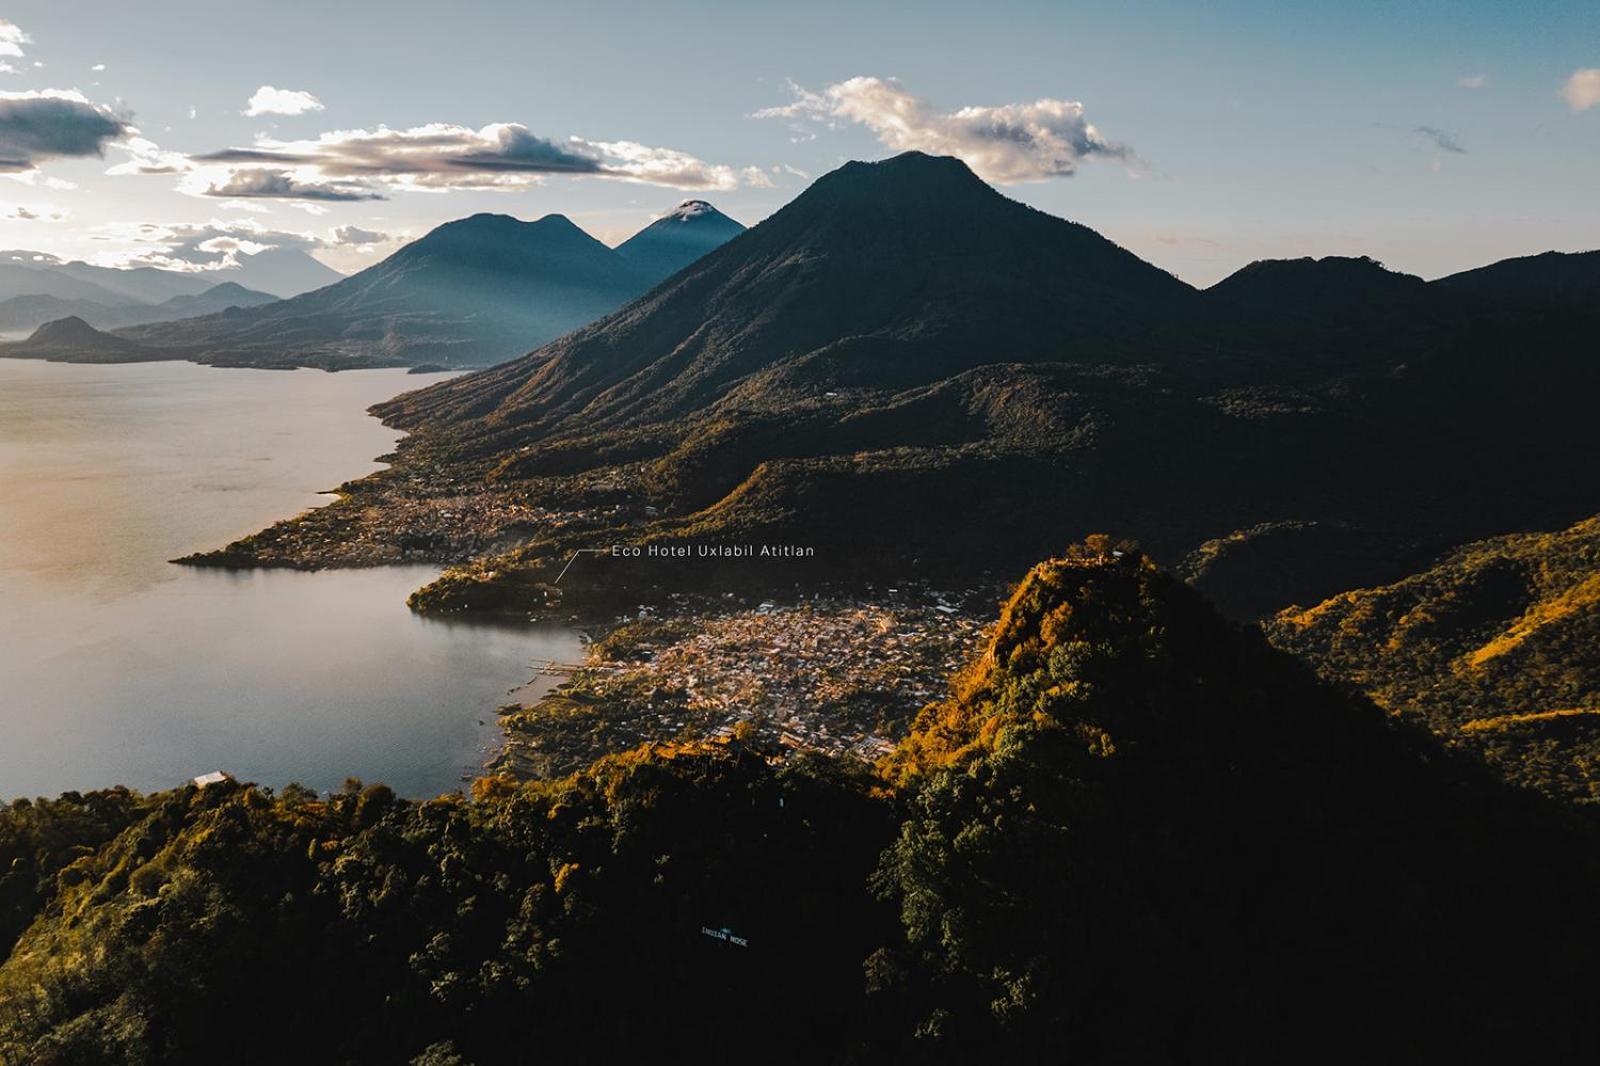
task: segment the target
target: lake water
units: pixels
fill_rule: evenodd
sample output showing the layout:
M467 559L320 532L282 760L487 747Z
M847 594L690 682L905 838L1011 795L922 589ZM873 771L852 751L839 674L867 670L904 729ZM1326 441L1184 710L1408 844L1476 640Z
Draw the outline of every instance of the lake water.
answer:
M457 788L499 741L493 709L529 678L535 657L571 661L580 654L576 633L560 628L479 625L421 619L405 608L405 596L437 572L426 566L353 571L231 573L170 565L168 559L223 543L323 502L318 493L371 471L398 436L364 413L368 405L434 379L393 370L344 372L224 370L183 363L87 366L0 359L0 799L122 784L142 789L163 788L216 768L275 787L294 781L320 789L336 788L348 775L387 783L406 795L430 795Z

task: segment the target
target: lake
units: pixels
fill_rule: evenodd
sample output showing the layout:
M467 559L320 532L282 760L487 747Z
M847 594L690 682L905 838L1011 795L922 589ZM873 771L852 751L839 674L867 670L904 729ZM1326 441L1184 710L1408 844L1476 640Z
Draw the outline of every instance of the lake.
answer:
M215 769L275 787L293 781L325 791L354 775L417 797L458 788L500 741L493 710L530 678L536 657L571 661L582 653L576 633L562 628L441 622L412 615L404 598L438 571L414 566L352 571L234 573L174 566L166 560L216 546L328 500L317 494L376 469L399 436L364 413L367 405L439 378L386 370L340 372L218 369L177 362L93 367L0 358L0 799L122 784L141 789L163 788Z

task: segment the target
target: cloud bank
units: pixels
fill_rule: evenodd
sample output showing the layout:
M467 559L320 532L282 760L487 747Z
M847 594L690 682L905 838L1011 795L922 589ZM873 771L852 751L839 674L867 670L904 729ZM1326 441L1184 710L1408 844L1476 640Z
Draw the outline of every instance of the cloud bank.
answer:
M868 128L885 146L898 151L914 150L958 157L989 182L1012 184L1073 175L1084 160L1102 157L1132 163L1137 158L1130 148L1107 140L1087 118L1080 102L1044 98L1028 103L965 107L942 113L892 80L857 76L816 93L791 85L796 100L789 104L755 112L757 118L786 118L803 122L854 123Z
M41 91L0 92L0 172L18 173L35 170L39 163L52 159L75 157L102 157L107 145L133 132L128 121L106 107L92 103L75 90L46 89Z

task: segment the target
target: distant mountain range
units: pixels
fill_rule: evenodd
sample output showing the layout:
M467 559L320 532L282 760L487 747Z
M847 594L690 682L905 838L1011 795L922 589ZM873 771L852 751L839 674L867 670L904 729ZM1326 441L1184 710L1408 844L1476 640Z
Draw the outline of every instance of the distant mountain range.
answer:
M246 288L233 282L224 282L194 293L180 293L158 303L130 302L123 298L109 299L67 298L46 294L21 295L0 301L0 334L32 331L52 320L75 317L102 330L131 325L168 320L223 311L231 307L251 307L276 302L278 297Z
M108 329L210 313L230 308L259 306L343 276L298 250L274 249L241 258L239 266L227 271L177 271L148 267L126 268L103 267L30 251L0 251L0 334L25 334L52 320L75 316L98 328Z
M444 224L370 268L325 288L244 314L210 316L122 331L144 346L190 352L204 362L338 366L400 364L482 365L517 355L605 315L645 291L696 257L697 248L716 245L741 226L707 206L705 211L675 213L630 240L628 254L606 247L560 214L526 223L504 215L482 214Z
M274 248L252 255L241 255L236 266L225 270L181 271L145 267L127 268L103 267L32 251L0 251L0 300L22 295L49 295L67 299L88 299L108 304L158 304L179 295L195 295L223 282L279 297L290 296L337 281L342 275L301 250Z
M559 214L526 223L505 215L481 214L441 225L374 266L322 288L280 302L194 309L189 317L170 316L140 324L111 321L73 311L95 325L114 330L147 358L187 358L220 365L353 367L379 365L481 366L521 354L613 311L744 229L704 201L690 201L612 250ZM126 345L98 342L76 357L93 361L98 351L126 359ZM11 354L35 354L24 341Z

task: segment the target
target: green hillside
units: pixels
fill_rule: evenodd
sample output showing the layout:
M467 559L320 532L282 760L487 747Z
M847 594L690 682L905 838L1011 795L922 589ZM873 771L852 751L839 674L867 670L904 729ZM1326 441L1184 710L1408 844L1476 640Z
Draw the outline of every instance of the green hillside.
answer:
M1400 1061L1530 1060L1578 1063L1599 1035L1583 981L1600 938L1590 901L1598 878L1592 826L1532 793L1511 789L1365 702L1340 694L1131 551L1096 542L1035 569L1009 599L990 644L881 768L808 757L778 761L740 744L650 746L553 782L479 781L471 795L414 803L357 783L330 797L229 783L144 796L101 792L0 809L0 863L9 955L0 966L0 1060L33 1063L198 1062L225 1048L230 1062L751 1061L788 1063L1193 1062L1197 1054L1239 1064L1373 1055Z
M1455 744L1481 751L1509 778L1582 803L1600 802L1600 518L1593 518L1556 533L1515 534L1471 544L1447 555L1435 566L1390 585L1347 592L1308 609L1287 609L1267 625L1274 644L1308 658L1327 676L1358 684L1385 707L1417 718Z

